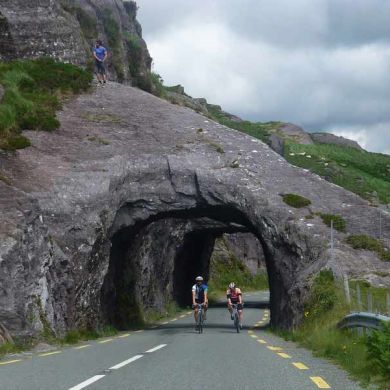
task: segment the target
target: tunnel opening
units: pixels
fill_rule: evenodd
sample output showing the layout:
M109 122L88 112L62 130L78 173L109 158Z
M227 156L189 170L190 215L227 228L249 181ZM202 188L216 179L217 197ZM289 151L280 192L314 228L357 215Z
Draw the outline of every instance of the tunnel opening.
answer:
M127 329L138 326L146 320L149 313L164 313L166 306L173 302L180 306L186 307L191 304L191 288L197 275L202 275L208 282L210 271L215 275L215 267L209 265L215 261L216 253L221 252L221 243L233 237L230 241L230 246L236 247L238 253L230 253L227 262L227 271L219 281L218 288L224 283L224 287L241 272L240 282L250 275L248 258L250 250L255 245L262 253L263 274L268 272L265 263L266 255L262 244L250 223L240 211L226 207L212 207L166 213L154 216L147 220L118 230L112 237L109 267L101 291L101 315L102 323L109 324L119 329ZM252 243L252 247L244 242L243 237L236 234L248 235ZM255 282L256 278L252 275L251 279ZM243 266L246 260L248 264Z

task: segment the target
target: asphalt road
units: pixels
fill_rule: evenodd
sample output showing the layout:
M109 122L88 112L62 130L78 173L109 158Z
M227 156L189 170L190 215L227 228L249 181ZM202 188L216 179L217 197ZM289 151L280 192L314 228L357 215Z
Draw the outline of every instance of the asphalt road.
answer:
M163 389L176 390L190 389L239 390L259 389L274 390L288 389L305 390L328 388L343 390L362 389L348 378L345 373L326 361L313 357L310 352L273 335L265 329L268 319L268 310L250 307L249 302L258 302L265 299L264 293L255 293L245 297L249 307L245 309L244 328L241 334L236 334L225 307L210 308L203 335L194 330L192 314L185 313L152 329L135 332L122 333L118 336L85 343L75 346L47 351L10 356L0 361L0 390L51 390L55 389L72 390L88 389L93 390L128 390L132 389L159 390Z

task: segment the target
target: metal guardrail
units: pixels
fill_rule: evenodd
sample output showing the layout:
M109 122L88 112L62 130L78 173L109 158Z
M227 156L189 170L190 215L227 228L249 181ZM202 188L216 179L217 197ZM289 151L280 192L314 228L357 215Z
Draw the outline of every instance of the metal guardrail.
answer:
M359 328L376 329L380 328L382 323L385 322L390 321L390 317L384 316L384 315L365 312L355 312L357 313L352 313L344 317L337 325L340 329L347 328Z

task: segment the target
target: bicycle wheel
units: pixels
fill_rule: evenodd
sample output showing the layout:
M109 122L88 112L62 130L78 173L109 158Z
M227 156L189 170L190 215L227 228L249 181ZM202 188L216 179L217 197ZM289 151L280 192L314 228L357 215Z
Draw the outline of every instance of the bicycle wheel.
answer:
M198 331L200 335L203 331L203 313L201 310L198 314Z
M237 333L239 333L240 332L239 319L237 311L235 314L234 323Z

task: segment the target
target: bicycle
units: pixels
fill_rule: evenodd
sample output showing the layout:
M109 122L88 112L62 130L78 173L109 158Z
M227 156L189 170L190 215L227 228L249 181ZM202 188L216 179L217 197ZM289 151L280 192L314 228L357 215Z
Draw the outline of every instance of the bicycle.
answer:
M197 327L199 334L203 333L203 325L204 321L203 308L203 304L197 304L198 309L197 326Z
M238 334L240 331L240 324L238 310L238 304L232 304L232 314L234 322L234 326Z

